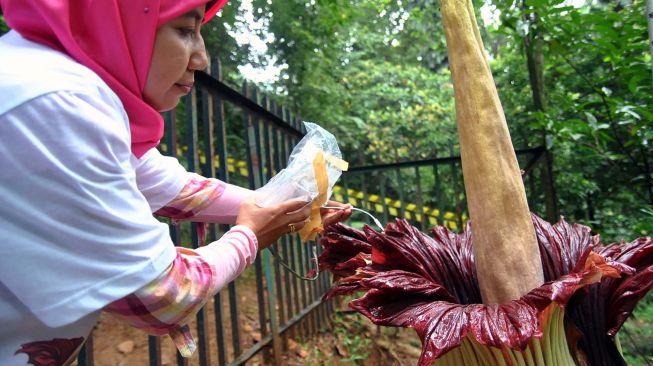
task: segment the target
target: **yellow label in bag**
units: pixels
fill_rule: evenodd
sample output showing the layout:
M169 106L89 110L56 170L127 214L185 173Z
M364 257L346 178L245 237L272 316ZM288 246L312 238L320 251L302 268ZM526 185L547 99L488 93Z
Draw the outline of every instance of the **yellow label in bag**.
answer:
M328 180L324 151L317 151L317 152L313 162L314 173L318 190L318 194L311 203L311 214L308 222L299 232L301 241L314 240L317 234L323 230L320 208L327 202Z

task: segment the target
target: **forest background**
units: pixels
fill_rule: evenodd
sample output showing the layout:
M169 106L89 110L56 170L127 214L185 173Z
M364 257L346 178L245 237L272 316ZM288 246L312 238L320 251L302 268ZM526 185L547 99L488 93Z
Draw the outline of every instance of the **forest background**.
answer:
M551 175L537 177L553 183L555 202L547 202L546 191L530 210L551 220L562 214L569 221L588 225L607 243L653 235L653 111L653 82L645 1L641 0L503 0L499 1L474 1L484 40L515 148L547 146L546 163L552 167ZM263 91L307 121L317 122L337 136L344 156L353 167L458 155L455 109L444 34L437 0L231 0L216 20L207 24L203 31L209 52L221 60L224 80L236 89L248 77ZM651 294L639 314L653 322ZM9 30L0 15L0 34ZM244 136L232 134L229 141L244 141ZM389 180L390 189L401 182Z

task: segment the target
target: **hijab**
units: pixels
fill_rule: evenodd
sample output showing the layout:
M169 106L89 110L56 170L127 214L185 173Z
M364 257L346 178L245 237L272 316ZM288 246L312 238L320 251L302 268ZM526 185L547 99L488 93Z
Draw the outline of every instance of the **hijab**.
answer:
M150 149L157 146L163 134L163 120L159 112L145 102L142 93L147 79L157 28L203 4L207 5L203 24L213 17L228 0L41 0L0 0L1 5L7 24L27 39L40 43L67 54L99 75L119 97L127 113L130 125L132 152L138 159Z

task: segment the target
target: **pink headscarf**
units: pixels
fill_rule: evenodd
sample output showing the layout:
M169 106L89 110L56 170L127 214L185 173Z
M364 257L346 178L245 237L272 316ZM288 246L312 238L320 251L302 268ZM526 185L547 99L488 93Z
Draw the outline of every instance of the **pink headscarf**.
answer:
M0 0L7 24L26 38L66 53L98 74L121 99L130 121L132 153L139 158L147 151L158 144L163 134L163 121L160 113L146 103L142 95L150 65L156 31L159 26L203 4L210 4L206 11L204 22L213 17L228 0L78 0Z

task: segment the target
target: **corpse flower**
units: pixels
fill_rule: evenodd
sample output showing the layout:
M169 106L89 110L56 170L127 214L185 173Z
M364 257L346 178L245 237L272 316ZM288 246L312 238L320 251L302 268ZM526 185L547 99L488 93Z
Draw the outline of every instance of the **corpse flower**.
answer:
M614 336L637 303L653 285L653 244L650 237L604 247L586 226L568 224L563 219L553 226L530 214L522 179L499 98L477 24L471 0L440 0L448 51L448 59L453 81L464 183L471 222L464 233L456 234L443 227L435 228L430 238L401 219L388 225L382 234L368 227L360 232L340 225L328 228L321 242L325 250L318 261L321 268L343 276L326 297L362 291L364 295L349 305L379 325L415 328L423 347L419 365L462 365L625 365Z
M642 238L628 244L622 243L603 246L598 236L593 236L587 226L569 224L562 219L553 226L533 215L532 220L537 236L546 283L518 299L500 304L482 305L472 248L474 240L470 226L459 235L443 227L433 228L431 237L421 232L402 219L387 225L384 234L367 227L362 232L339 224L328 227L320 243L325 249L319 259L321 269L349 275L337 281L326 297L364 291L363 296L351 302L350 306L378 325L414 328L424 345L418 365L626 365L615 343L614 336L637 303L653 285L653 239ZM343 264L366 263L343 273ZM369 248L360 243L369 242Z

